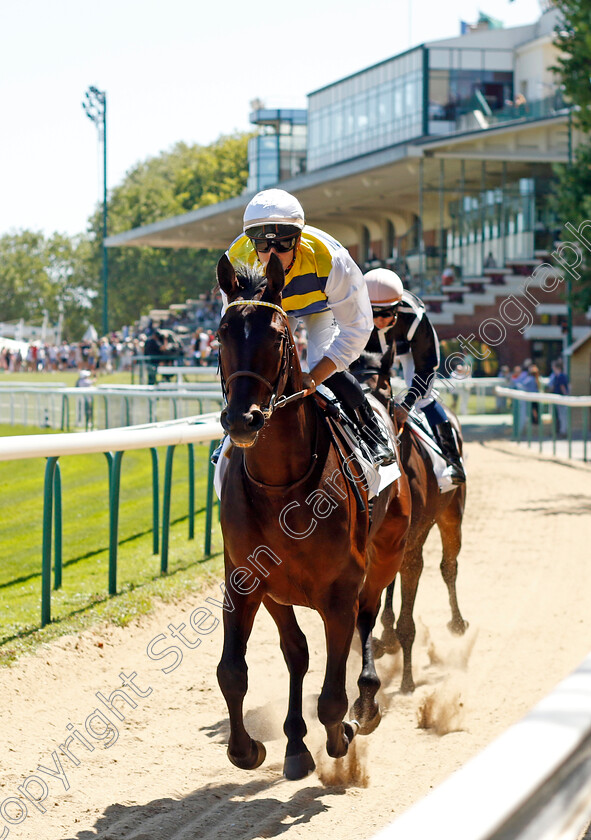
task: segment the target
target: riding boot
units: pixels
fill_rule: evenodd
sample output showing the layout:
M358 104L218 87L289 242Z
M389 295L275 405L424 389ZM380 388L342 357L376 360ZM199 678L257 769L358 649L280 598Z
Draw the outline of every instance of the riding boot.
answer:
M440 447L445 458L452 468L450 476L453 484L458 485L466 482L466 477L457 445L453 429L451 423L448 421L443 423L439 423L436 427L437 436Z
M385 431L378 421L367 399L362 403L357 409L357 413L360 419L358 423L362 439L368 447L375 463L385 465L395 462L395 455Z

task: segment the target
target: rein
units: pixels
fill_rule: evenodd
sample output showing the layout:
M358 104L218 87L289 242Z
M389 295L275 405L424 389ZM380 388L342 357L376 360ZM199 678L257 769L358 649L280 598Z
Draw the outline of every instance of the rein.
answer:
M268 407L261 406L261 412L267 421L276 409L284 407L297 399L301 399L306 391L302 390L286 398L281 392L285 387L291 363L295 350L290 334L286 313L281 307L275 304L259 300L244 300L240 299L227 304L226 309L237 306L253 305L270 308L280 313L285 320L283 339L287 344L288 354L282 352L282 362L277 380L274 385L261 375L253 371L243 370L235 371L226 379L222 370L220 354L220 376L223 395L227 400L227 389L231 382L239 377L250 377L260 382L267 387L271 394Z

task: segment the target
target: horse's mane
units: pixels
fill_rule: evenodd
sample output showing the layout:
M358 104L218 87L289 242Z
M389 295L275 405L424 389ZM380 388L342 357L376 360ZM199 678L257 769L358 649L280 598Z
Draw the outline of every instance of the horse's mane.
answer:
M258 293L265 289L267 283L267 279L260 268L242 263L238 263L235 267L236 278L238 282L239 287L244 294L246 298L253 298Z

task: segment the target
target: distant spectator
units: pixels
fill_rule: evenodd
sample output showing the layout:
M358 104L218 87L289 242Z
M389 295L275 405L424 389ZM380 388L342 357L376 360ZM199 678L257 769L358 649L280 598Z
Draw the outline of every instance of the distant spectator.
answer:
M509 388L512 387L512 382L511 371L508 365L502 365L498 372L497 376L503 380L501 387ZM507 397L496 396L496 407L497 411L502 413L507 411Z
M526 373L521 380L521 389L528 392L534 393L540 391L539 370L535 364L530 364L530 365ZM532 423L537 426L540 420L539 403L533 402L531 405L531 413ZM523 403L525 413L525 403Z
M495 268L497 265L496 261L491 251L489 251L488 255L485 260L484 263L484 267L487 268Z
M147 360L148 382L149 385L156 385L156 374L157 368L161 354L162 344L162 334L157 330L152 330L145 341L144 350L144 355L150 358Z
M305 327L301 324L296 327L294 335L294 339L299 358L301 362L305 362L307 358L307 335Z
M102 338L98 350L98 369L103 373L111 373L113 368L112 361L113 350L108 338Z
M203 330L199 333L198 340L199 364L204 366L207 365L207 361L209 350L209 336L207 330Z
M454 270L450 265L443 270L441 277L441 282L442 286L454 285L456 278Z
M523 93L519 93L516 97L514 102L514 106L516 111L519 116L525 116L528 110L527 105L527 100Z
M517 364L513 369L510 379L510 387L518 389L521 387L521 382L524 376L523 368Z
M93 411L94 405L92 396L85 396L81 404L83 406L84 418L84 425L87 430L93 428ZM91 388L94 384L94 379L91 371L87 369L83 369L79 373L78 379L76 383L76 387L85 388Z
M568 376L563 370L563 365L562 360L558 359L552 362L552 371L547 384L547 391L551 393L565 396L570 393L570 386ZM553 405L552 408L556 426L556 431L559 436L565 436L567 432L567 407L563 405Z

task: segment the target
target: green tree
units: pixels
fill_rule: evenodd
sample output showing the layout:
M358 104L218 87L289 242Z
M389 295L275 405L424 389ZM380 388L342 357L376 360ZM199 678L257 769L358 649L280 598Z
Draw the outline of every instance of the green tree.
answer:
M556 0L555 4L561 14L561 20L556 29L555 43L562 50L555 69L559 74L566 97L572 104L572 128L578 128L584 136L574 150L569 164L556 166L555 171L557 178L553 204L562 228L561 239L565 241L575 241L564 225L568 222L577 229L585 220L591 220L591 14L588 0ZM584 265L578 269L582 279L573 285L572 301L577 308L586 309L591 303L591 254L583 246Z
M221 137L208 147L178 143L172 149L138 164L128 172L122 183L111 192L108 205L110 235L156 222L239 195L245 188L248 174L247 159L247 133ZM109 322L112 330L133 322L152 308L166 308L172 303L180 303L212 288L215 276L215 265L221 252L201 249L131 248L111 248L109 252ZM85 271L94 297L92 302L94 323L99 324L102 301L101 261L102 235L102 217L99 208L90 221L89 246Z
M559 73L566 96L576 107L574 114L574 121L587 135L591 134L591 12L589 0L555 0L555 4L561 15L561 19L555 30L555 44L562 51L554 69Z
M30 322L41 322L46 311L51 322L56 323L61 311L64 316L64 321L74 332L82 334L85 311L89 310L91 302L83 278L80 274L79 253L80 242L56 233L48 239L40 232L23 230L10 232L0 237L0 310L3 320L12 321L23 319Z

